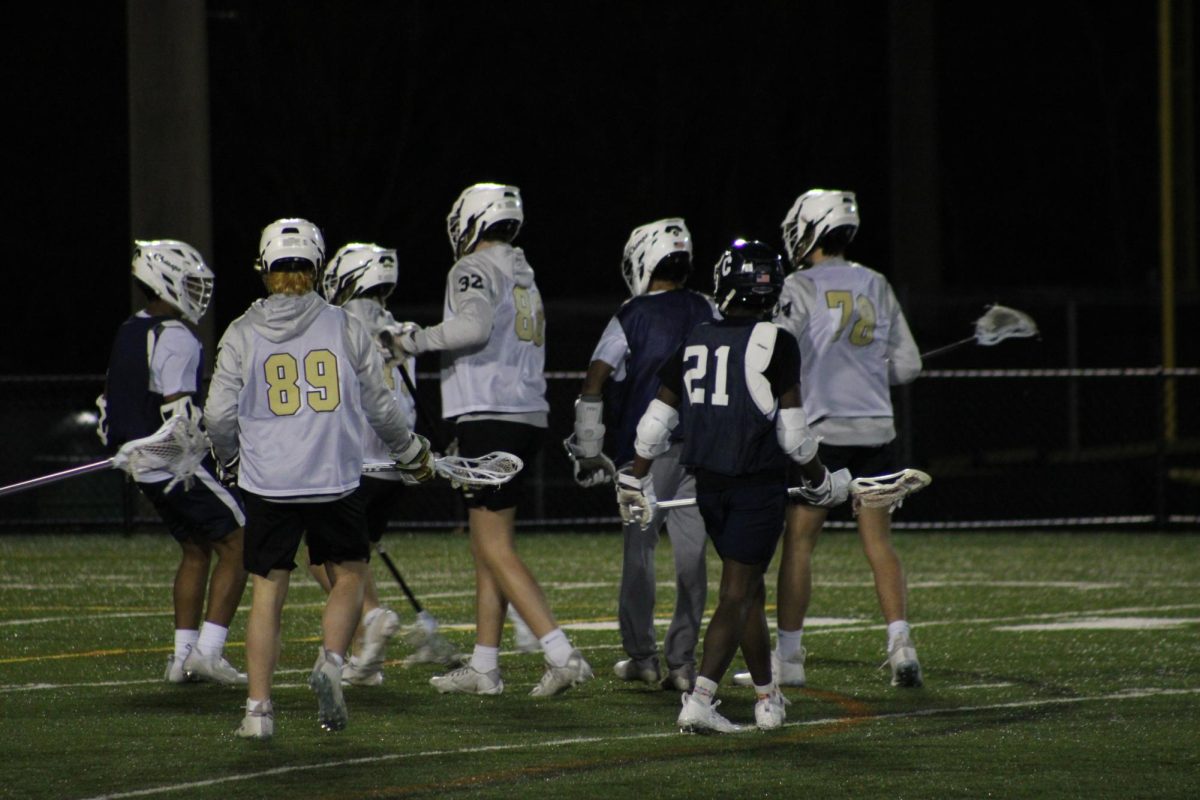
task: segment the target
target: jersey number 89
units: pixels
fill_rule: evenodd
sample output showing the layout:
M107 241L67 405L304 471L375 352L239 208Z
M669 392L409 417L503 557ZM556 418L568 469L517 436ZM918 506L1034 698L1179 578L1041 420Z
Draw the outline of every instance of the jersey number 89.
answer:
M528 289L518 286L513 288L513 297L515 309L515 318L514 322L516 335L519 340L529 342L540 348L544 343L545 317L539 293L531 293Z
M312 389L303 393L299 387L300 366L295 356L288 353L278 353L270 355L264 362L265 379L268 385L267 397L269 410L277 416L290 416L298 413L306 401L309 408L317 412L328 412L337 409L340 404L340 395L337 358L333 352L322 349L309 352L303 359L303 380Z

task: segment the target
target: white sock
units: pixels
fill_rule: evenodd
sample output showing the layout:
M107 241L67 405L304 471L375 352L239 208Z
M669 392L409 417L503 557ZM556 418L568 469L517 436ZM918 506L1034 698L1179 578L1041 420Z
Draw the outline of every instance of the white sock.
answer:
M777 646L776 651L778 656L781 661L785 661L799 654L802 648L801 643L803 632L803 628L795 631L786 631L782 629L777 629Z
M199 636L199 631L194 629L176 629L174 639L174 656L178 662L186 658L191 649L195 646Z
M227 628L205 620L200 630L196 646L201 655L212 656L218 656L222 655L228 632Z
M483 673L489 672L498 668L498 661L499 647L491 647L475 644L470 662L470 666L478 672Z
M384 610L382 607L377 607L366 613L362 618L361 624L364 628L370 625Z
M898 620L888 624L887 628L888 644L888 652L891 653L898 639L903 638L910 638L911 632L909 623L905 620Z
M325 651L325 657L327 661L331 663L336 667L340 669L344 666L345 660L344 656L327 649Z
M248 697L246 705L246 710L251 713L270 714L273 710L270 700L256 700Z
M717 682L697 674L691 698L710 705L714 699L717 692L718 686Z
M560 667L566 665L574 649L562 628L556 628L539 639L547 659L553 664Z
M772 682L764 686L754 685L755 692L758 699L763 699L772 695L776 691L775 683Z

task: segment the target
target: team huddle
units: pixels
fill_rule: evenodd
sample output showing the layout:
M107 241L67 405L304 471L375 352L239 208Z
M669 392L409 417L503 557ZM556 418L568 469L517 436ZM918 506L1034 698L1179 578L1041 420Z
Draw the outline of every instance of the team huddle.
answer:
M271 697L283 607L301 543L312 575L327 591L320 646L309 680L323 730L342 730L349 719L342 685L376 686L382 681L386 644L401 628L398 614L382 605L367 563L410 486L436 477L435 454L416 428L412 378L416 355L440 352L442 417L452 423L457 454L470 459L501 451L528 462L541 449L549 418L544 372L545 312L533 271L515 240L525 217L519 192L514 186L484 183L463 190L446 221L456 261L448 274L442 322L426 328L394 320L385 303L397 281L396 251L365 243L349 243L328 260L321 230L307 219L281 219L263 228L256 265L267 293L223 332L207 396L201 397L203 354L192 328L208 308L215 277L195 248L176 240L136 241L132 272L148 304L122 325L114 344L101 406L100 436L114 450L177 417L204 427L213 447L189 486L176 486L169 473L140 473L137 482L183 551L175 580L175 647L164 676L172 684L201 679L248 687L240 738L270 739L275 721ZM733 732L742 729L717 712L716 690L740 647L749 671L731 679L755 689L754 725L766 731L784 725L786 701L779 687L805 685L803 627L811 592L811 553L830 508L846 502L852 477L892 472L895 431L889 387L916 378L921 360L892 289L881 274L844 258L860 218L851 192L812 190L800 195L782 223L785 259L764 242L737 240L717 259L713 298L685 288L692 269L692 241L683 218L666 218L635 228L626 245L621 269L631 294L601 334L575 406L574 432L564 443L581 487L615 483L625 542L617 613L625 657L613 666L615 676L683 693L677 724L685 731ZM519 472L505 483L461 486L476 577L475 645L461 657L423 610L409 632L413 663L438 663L450 670L429 680L436 691L496 695L505 689L498 656L505 619L511 617L543 653L546 670L530 694L549 697L592 679L594 670L557 623L539 583L515 550L516 512L524 483ZM885 620L893 686L921 686L922 677L908 624L904 573L890 542L891 508L855 504L857 523ZM675 609L660 655L654 627L654 548L665 523L677 567ZM249 576L254 576L243 675L224 656L225 638ZM707 593L706 546L710 540L721 561L720 596L695 659ZM764 576L782 537L776 644L772 650L766 613ZM659 509L659 498L695 501ZM364 465L394 464L364 475Z

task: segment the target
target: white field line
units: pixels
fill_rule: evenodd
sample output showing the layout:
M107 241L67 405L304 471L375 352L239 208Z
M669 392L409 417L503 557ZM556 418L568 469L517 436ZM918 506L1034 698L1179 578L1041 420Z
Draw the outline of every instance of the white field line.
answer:
M469 755L478 753L545 750L570 745L641 741L681 736L673 730L668 732L659 732L607 737L576 737L539 742L519 743L391 754L281 767L265 770L223 776L206 780L164 785L118 793L94 796L85 800L122 800L191 790L210 786L268 778L285 774L381 763ZM890 713L873 714L857 717L844 716L785 723L785 727L814 727L860 721L873 721L923 717L1093 702L1113 702L1159 696L1200 695L1200 688L1174 689L1144 688L1094 696L1041 699L972 706L963 706Z

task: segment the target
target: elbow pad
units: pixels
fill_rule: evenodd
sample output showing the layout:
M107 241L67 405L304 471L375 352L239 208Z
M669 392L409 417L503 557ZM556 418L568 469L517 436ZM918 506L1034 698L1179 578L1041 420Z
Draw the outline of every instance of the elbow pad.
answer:
M161 419L165 422L174 416L182 416L190 423L197 427L201 425L203 416L202 411L193 404L190 395L186 395L173 401L160 406Z
M679 422L679 412L659 399L653 399L638 423L635 450L638 455L648 459L654 459L666 452L670 445L669 441L670 435Z
M776 429L777 439L781 447L791 460L802 465L808 463L818 452L820 437L813 435L808 426L805 413L801 407L781 409L776 417Z
M603 401L597 396L579 396L575 404L574 443L578 457L589 458L599 456L602 449L606 428L603 423Z

